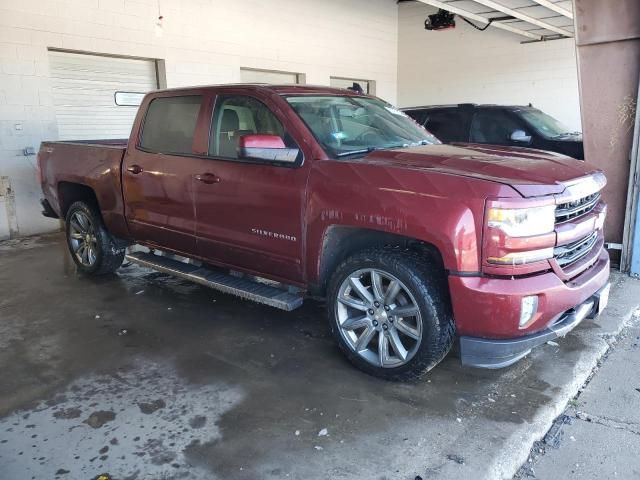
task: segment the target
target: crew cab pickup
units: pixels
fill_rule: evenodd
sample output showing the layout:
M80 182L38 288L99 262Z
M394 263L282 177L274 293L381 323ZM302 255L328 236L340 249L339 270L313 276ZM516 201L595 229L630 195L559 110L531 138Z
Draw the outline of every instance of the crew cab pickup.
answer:
M507 367L529 353L533 347L568 332L584 319L594 317L607 305L609 263L602 232L606 208L599 195L606 181L602 172L586 163L550 152L485 145L446 146L396 108L379 99L347 90L305 86L227 85L155 91L144 97L129 140L43 142L38 156L45 215L64 218L69 249L80 273L101 274L116 271L126 255L131 261L286 310L298 307L306 296L325 297L331 332L350 361L370 374L392 379L416 378L440 362L457 339L463 364L491 368Z

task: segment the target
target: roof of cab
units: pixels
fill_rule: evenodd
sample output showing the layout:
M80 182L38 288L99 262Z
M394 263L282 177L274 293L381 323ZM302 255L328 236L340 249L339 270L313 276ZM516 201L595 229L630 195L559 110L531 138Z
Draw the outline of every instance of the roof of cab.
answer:
M286 84L248 83L236 83L234 84L226 84L208 85L181 87L157 90L153 93L186 91L196 89L205 89L220 90L244 88L248 90L256 90L269 91L279 95L331 95L354 96L368 96L346 89L315 85Z
M510 105L488 104L464 103L458 104L429 105L422 106L406 107L400 109L404 111L427 110L454 109L462 109L467 108L472 109L476 108L499 109L522 109L535 108L532 104L526 105Z

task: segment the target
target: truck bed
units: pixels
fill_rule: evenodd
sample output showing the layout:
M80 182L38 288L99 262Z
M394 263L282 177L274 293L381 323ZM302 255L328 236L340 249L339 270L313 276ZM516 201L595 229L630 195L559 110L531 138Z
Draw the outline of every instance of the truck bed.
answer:
M43 142L49 144L77 144L88 145L105 146L126 147L128 142L127 138L122 139L95 139L73 140Z
M129 139L102 139L100 140L86 140L43 142L38 155L38 163L42 188L46 200L57 215L63 218L65 209L73 200L78 187L88 187L94 192L106 225L113 232L124 233L124 207L122 198L121 175L121 166Z

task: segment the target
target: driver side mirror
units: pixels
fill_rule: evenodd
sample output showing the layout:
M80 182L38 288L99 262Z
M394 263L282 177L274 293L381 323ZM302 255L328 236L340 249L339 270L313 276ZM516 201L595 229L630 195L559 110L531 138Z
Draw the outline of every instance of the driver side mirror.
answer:
M524 143L528 143L530 142L532 137L522 130L516 130L511 133L510 139L515 142Z
M299 153L299 148L287 148L282 138L277 135L265 134L249 134L240 136L238 143L238 158L242 159L295 163Z

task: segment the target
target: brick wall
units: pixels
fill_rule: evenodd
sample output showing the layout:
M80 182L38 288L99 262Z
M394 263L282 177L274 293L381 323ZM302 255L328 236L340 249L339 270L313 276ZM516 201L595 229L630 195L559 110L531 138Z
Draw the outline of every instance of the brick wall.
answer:
M424 18L437 10L417 2L399 5L398 105L405 106L457 103L525 104L532 102L534 106L550 114L575 130L581 130L578 83L574 38L529 44L520 44L526 38L490 27L483 32L476 30L457 17L455 29L434 32L424 30Z
M0 192L0 238L17 225L17 235L27 235L59 228L59 223L40 216L40 191L35 179L35 156L23 156L22 150L30 145L37 149L43 139L57 139L57 129L52 103L47 47L107 54L160 59L164 61L167 87L240 81L240 67L277 70L304 73L309 84L328 84L330 76L362 78L376 80L376 94L392 102L396 102L397 50L397 6L393 0L160 0L163 21L162 36L156 36L158 0L0 0L0 177L7 177Z

